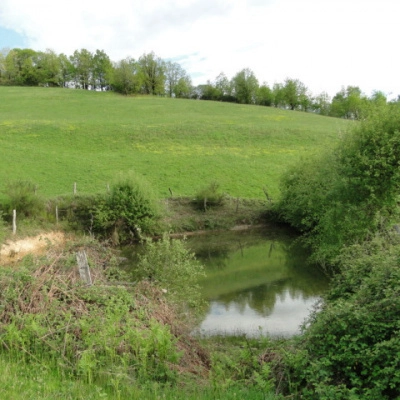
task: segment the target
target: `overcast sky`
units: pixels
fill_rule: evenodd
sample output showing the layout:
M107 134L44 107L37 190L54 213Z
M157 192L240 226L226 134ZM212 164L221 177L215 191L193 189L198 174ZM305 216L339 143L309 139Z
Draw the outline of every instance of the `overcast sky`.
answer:
M204 83L208 80L214 80L221 71L230 78L244 68L251 68L261 83L265 81L271 86L276 82L282 82L288 77L301 80L315 95L325 91L332 96L344 86L350 85L357 86L369 96L373 90L381 90L391 97L396 97L400 92L400 68L399 35L400 0L154 0L70 0L66 2L57 0L0 0L0 49L6 47L25 47L37 50L51 49L58 53L72 54L74 50L84 48L93 51L97 49L104 50L114 62L129 56L136 58L152 51L163 59L170 59L181 64L191 76L194 84Z

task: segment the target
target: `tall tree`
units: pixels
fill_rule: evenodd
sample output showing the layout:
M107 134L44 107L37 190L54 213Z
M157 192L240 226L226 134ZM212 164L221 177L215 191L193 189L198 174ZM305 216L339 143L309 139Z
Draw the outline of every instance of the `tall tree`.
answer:
M29 49L22 49L17 48L10 50L7 55L5 60L5 64L8 76L9 82L15 85L23 85L34 86L38 84L39 80L36 67L34 63L34 57L37 53L33 50Z
M120 61L114 65L113 74L111 81L112 87L116 92L122 93L126 95L140 92L141 84L139 70L139 66L137 62L132 58L127 58Z
M6 57L8 53L10 50L7 48L3 48L0 52L0 84L5 83L7 79L6 78L7 71L6 68Z
M149 94L157 95L164 94L165 90L165 71L164 62L152 52L148 54L144 54L140 57L138 61L142 82L143 87L142 88L144 93Z
M300 107L306 112L310 105L311 105L310 96L308 96L308 91L305 85L300 81L296 79L287 78L284 83L283 90L284 100L287 106L292 110L294 110Z
M70 60L74 68L75 82L76 86L86 90L88 90L89 86L92 82L93 70L93 56L91 52L86 49L81 49L80 51L76 50L70 58Z
M361 119L363 113L366 109L367 103L368 101L365 95L363 95L359 87L355 86L347 86L347 88L342 87L341 91L334 96L332 100L331 111L331 115L337 117L351 119Z
M265 82L259 87L259 88L257 92L256 99L256 104L266 106L271 106L273 103L274 97L273 92Z
M192 82L189 76L187 75L183 75L178 81L174 87L173 92L176 98L190 98L192 95L193 88L192 86Z
M325 115L326 116L330 114L331 100L330 96L325 92L322 92L314 98L314 100L312 104L312 109L317 113L321 115Z
M285 103L284 97L285 97L283 85L280 83L274 83L272 90L273 96L273 104L276 108L281 107L282 107L286 104Z
M185 76L185 72L181 66L180 65L180 64L173 62L169 61L164 64L164 69L166 86L167 96L172 97L174 93L174 89L180 79L184 76Z
M64 87L68 87L68 83L72 80L74 79L74 67L69 58L65 54L61 53L59 56L60 68L60 86Z
M254 104L256 101L256 96L259 84L257 79L254 74L250 69L246 68L237 73L232 80L233 84L234 92L237 102L247 104Z
M93 85L96 89L98 86L102 92L109 84L112 72L112 63L108 55L102 50L97 49L93 57L93 75L92 77Z
M232 94L233 89L232 84L227 77L222 71L217 77L215 80L215 82L214 86L216 90L216 95L218 98L218 100L234 102L236 99Z
M34 58L37 70L38 70L38 76L41 84L51 86L59 86L61 81L61 64L59 56L52 50L48 49L44 52L37 52Z

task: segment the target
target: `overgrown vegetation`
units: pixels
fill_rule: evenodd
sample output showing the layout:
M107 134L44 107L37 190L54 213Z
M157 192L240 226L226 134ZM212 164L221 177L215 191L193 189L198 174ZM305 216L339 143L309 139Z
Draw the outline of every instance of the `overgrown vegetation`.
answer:
M165 233L162 238L155 242L151 240L146 241L143 254L139 256L139 261L136 269L134 273L136 279L141 279L145 278L155 283L163 290L171 301L179 305L199 306L201 302L200 289L198 282L199 278L204 274L203 268L197 261L193 253L188 252L182 240L172 239Z
M195 278L203 272L182 242L172 240L166 234L158 242L144 241L146 250L135 269L135 285L118 266L117 258L104 246L92 240L71 244L62 249L51 248L43 258L28 257L13 267L4 266L0 269L0 366L5 361L26 371L27 366L45 368L50 382L56 376L59 382L81 381L84 391L117 398L290 398L327 399L392 399L400 396L398 194L400 184L400 109L397 106L377 106L364 121L357 123L332 151L328 150L336 140L332 130L324 146L328 148L324 154L314 155L324 145L312 143L325 126L310 128L310 117L294 117L296 129L289 123L274 136L274 128L264 120L273 119L275 126L290 115L248 110L247 123L235 125L236 114L227 115L225 105L215 104L209 111L229 118L235 129L226 130L211 118L196 127L183 120L181 128L156 118L163 113L164 99L141 99L142 109L156 107L158 111L152 115L156 129L140 119L138 134L125 114L114 128L119 134L95 130L99 143L90 140L90 148L102 149L102 161L118 158L123 170L132 163L123 159L139 155L134 164L142 163L142 174L124 175L111 184L109 192L93 190L75 196L63 196L44 202L33 192L36 185L17 180L11 183L1 202L1 212L9 219L9 210L18 207L27 221L38 224L37 217L54 222L54 208L56 204L63 213L59 221L89 234L89 237L109 238L115 243L131 238L139 239L142 233L154 233L160 214L157 199L166 191L170 194L178 187L192 195L199 186L193 182L194 170L201 183L211 174L218 179L226 174L228 162L234 177L230 184L240 192L235 179L241 175L249 196L263 186L261 180L251 181L251 171L258 171L257 163L265 162L259 148L267 148L270 165L285 160L269 177L273 182L290 161L300 157L299 144L310 147L302 162L287 173L282 184L282 195L273 210L283 220L302 232L304 242L312 248L314 258L333 276L331 289L304 327L300 338L281 342L260 340L257 345L242 337L238 346L229 346L229 353L213 349L212 356L190 336L189 307L200 307ZM256 211L272 203L269 197L258 203L247 204L245 200L221 195L222 189L214 184L198 192L197 199L179 197L164 200L170 218L190 208L193 214L184 221L174 222L174 230L224 227L240 220L237 210L245 209L243 220L252 223L261 215ZM74 121L85 126L86 136L53 119L49 126L42 110L39 124L24 125L15 122L19 115L13 114L0 140L7 150L7 135L13 138L13 151L18 142L29 159L29 150L37 147L41 136L63 132L59 137L69 156L78 161L74 171L81 172L81 154L75 153L71 145L82 145L82 155L89 146L87 138L98 124L85 124L89 109ZM144 175L153 183L165 164L173 158L158 160L162 147L181 159L177 174L180 182L190 162L202 157L181 186L171 186L167 172L157 181L166 187L154 196L138 176ZM95 285L88 287L79 280L75 263L75 251L87 250ZM214 140L211 149L215 163L210 170L203 166L211 160L203 145L196 148L206 137ZM111 171L104 169L98 183L111 181ZM250 132L256 143L244 149L241 147ZM47 140L40 142L51 159L52 148ZM297 151L297 157L279 157L279 154ZM227 219L217 219L216 214L229 211ZM298 142L292 138L302 132L308 131ZM242 166L235 170L236 163L243 155ZM214 196L220 207L211 207ZM89 170L98 166L92 158ZM239 169L254 165L239 175ZM193 202L204 209L193 210ZM188 128L195 128L188 139ZM47 92L43 104L48 106Z
M310 161L289 172L283 183L283 196L278 208L283 218L306 234L306 242L312 246L315 259L325 263L335 274L331 289L321 305L313 314L305 327L304 333L294 350L286 354L284 363L286 370L286 393L309 399L394 399L400 396L399 355L399 306L400 270L398 265L400 246L398 233L393 227L398 221L398 199L400 179L400 109L396 107L386 107L372 114L341 142L334 152L316 160Z
M202 210L207 211L208 207L217 207L222 205L224 200L224 195L220 189L220 185L216 182L211 182L208 186L201 188L196 194L194 202L197 207Z
M13 210L18 210L18 213L21 218L29 218L34 219L44 214L45 208L44 200L37 194L37 185L30 181L17 180L7 182L4 190L4 194L6 198L1 207L4 215L9 217L10 221Z
M144 280L134 286L117 267L115 258L108 250L93 241L72 244L67 249L55 252L48 257L37 259L30 257L25 258L23 264L16 268L3 266L0 270L0 305L0 351L18 361L40 363L59 372L61 376L73 376L82 378L90 384L103 379L127 387L133 382L176 382L178 374L188 372L204 374L209 364L208 355L188 336L189 332L176 310L166 303L162 290ZM83 247L88 254L94 286L86 286L79 278L75 257L75 252ZM164 253L165 257L186 253L184 249L175 247ZM164 282L168 287L171 280L165 277Z
M397 214L397 204L400 181L400 107L395 106L381 108L379 112L374 113L359 125L355 126L351 134L345 136L333 153L326 153L319 157L301 163L287 173L282 183L282 198L276 208L283 219L307 235L307 242L313 247L315 260L324 264L331 264L344 246L363 241L371 237L383 227L396 222Z
M125 174L120 174L110 188L110 193L103 196L98 196L96 200L90 207L89 212L92 219L90 228L95 232L112 234L114 243L117 244L121 241L126 241L129 237L141 240L141 231L148 233L153 233L156 221L160 216L160 206L148 184L148 183L132 172Z

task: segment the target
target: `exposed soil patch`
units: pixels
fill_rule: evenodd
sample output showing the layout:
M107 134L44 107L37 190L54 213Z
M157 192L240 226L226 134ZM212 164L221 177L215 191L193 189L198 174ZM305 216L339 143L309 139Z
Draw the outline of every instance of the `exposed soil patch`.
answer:
M49 246L59 245L64 243L65 239L64 233L60 232L50 232L14 241L9 240L0 247L0 263L3 265L17 262L25 256L29 254L36 255L40 255L44 253Z

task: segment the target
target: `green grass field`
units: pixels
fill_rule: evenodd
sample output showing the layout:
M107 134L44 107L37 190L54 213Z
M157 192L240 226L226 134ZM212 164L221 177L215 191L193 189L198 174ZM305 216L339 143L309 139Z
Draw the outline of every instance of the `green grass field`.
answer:
M223 191L234 197L253 198L264 198L263 187L276 199L279 195L279 178L289 165L301 158L333 145L348 126L347 121L310 114L264 107L202 101L151 97L124 97L116 94L52 88L0 87L0 192L4 189L6 182L19 179L30 180L39 185L39 193L49 197L72 193L74 181L79 193L102 192L117 173L132 170L146 177L160 198L170 197L170 188L174 196L192 196L199 189L213 181L218 182Z

